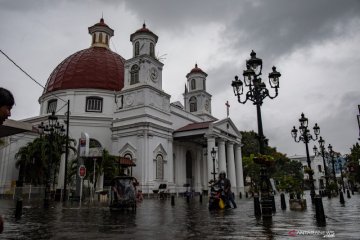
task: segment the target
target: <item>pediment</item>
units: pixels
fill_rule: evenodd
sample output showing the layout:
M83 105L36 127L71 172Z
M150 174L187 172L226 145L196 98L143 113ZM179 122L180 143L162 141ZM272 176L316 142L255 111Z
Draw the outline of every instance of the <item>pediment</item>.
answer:
M213 126L213 127L222 131L223 132L228 133L235 136L240 137L241 137L241 135L239 131L236 127L232 120L230 118L227 118L223 119L214 123Z

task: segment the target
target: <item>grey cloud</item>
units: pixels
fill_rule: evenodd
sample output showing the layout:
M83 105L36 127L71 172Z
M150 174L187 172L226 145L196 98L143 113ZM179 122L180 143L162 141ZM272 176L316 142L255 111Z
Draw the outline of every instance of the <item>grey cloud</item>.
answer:
M359 18L360 6L360 2L355 0L342 1L330 0L320 0L316 1L308 0L295 1L279 0L273 0L271 1L260 1L258 5L244 5L244 10L232 24L228 27L224 33L224 38L231 38L235 39L233 45L234 49L238 46L245 45L253 46L265 56L271 60L285 54L289 54L298 47L321 41L333 36L341 34L344 30L343 26L347 25L352 18Z

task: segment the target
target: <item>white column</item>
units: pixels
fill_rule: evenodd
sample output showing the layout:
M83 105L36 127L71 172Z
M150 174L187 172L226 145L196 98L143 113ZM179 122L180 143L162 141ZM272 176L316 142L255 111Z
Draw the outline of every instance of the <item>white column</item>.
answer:
M215 138L213 137L208 137L207 140L207 166L208 171L207 182L209 182L212 178L213 180L213 175L211 174L214 170L213 169L213 159L211 155L211 152L214 147L215 149ZM206 188L207 190L207 185Z
M227 154L228 172L228 179L230 180L232 188L232 190L236 189L237 184L236 181L235 168L234 155L234 151L233 144L232 142L228 142L227 145Z
M63 189L64 187L64 183L65 167L65 154L62 154L60 162L60 166L58 176L57 189ZM68 164L70 164L69 162Z
M167 164L165 165L167 170L167 171L164 172L164 176L166 176L166 180L171 183L174 182L174 174L173 170L174 166L173 153L173 143L172 139L169 138L168 141Z
M96 187L97 192L98 191L102 191L103 189L104 175L105 174L100 174L102 175L98 176Z
M237 186L238 192L236 193L241 192L243 196L245 194L244 185L243 170L242 157L241 150L241 146L237 144L235 147L235 155L236 173Z
M219 172L221 171L225 171L227 174L226 164L226 160L225 145L225 141L222 139L220 139L218 143L218 149L219 153L218 154L219 168Z
M201 190L201 163L200 165L202 158L202 149L200 148L196 148L196 152L195 169L195 177L194 175L195 181L195 187L194 185L195 191L200 192Z

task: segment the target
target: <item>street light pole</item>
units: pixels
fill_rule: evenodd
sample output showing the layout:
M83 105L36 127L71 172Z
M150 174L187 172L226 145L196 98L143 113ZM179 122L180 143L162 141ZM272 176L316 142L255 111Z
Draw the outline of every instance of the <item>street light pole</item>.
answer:
M311 162L309 153L308 144L310 140L317 140L320 133L320 127L315 122L315 126L313 128L316 138L315 138L310 134L310 130L308 128L308 120L302 112L300 120L299 118L300 125L299 129L300 131L300 135L298 141L297 138L297 134L298 130L294 126L292 130L291 131L292 136L296 142L304 141L306 148L307 164L309 169L310 169L308 174L311 188L311 190L310 194L312 202L314 202L315 192L315 190L313 178L313 172L311 166Z
M50 194L51 188L50 190L51 180L51 172L53 161L53 146L54 134L60 134L65 131L64 126L59 124L58 119L58 118L59 117L55 116L55 112L51 112L53 113L48 117L48 123L46 126L42 121L41 123L39 127L39 128L43 130L43 132L48 134L47 135L49 140L49 154L48 163L47 168L48 166L47 174L45 190L44 203L44 207L47 208L49 207L50 199Z
M276 67L272 67L272 72L268 74L270 87L275 89L274 97L270 95L269 90L266 85L262 80L260 76L262 75L262 65L263 67L262 59L256 57L256 54L253 50L250 55L250 59L246 60L246 68L243 72L244 81L240 80L237 75L234 80L231 85L232 85L234 93L237 98L239 103L245 104L248 100L252 101L255 106L256 104L257 115L258 131L259 151L261 155L265 155L265 139L263 131L261 112L261 105L266 97L273 99L278 96L279 80L281 74L276 71ZM261 178L260 186L266 186L261 188L262 215L266 218L272 218L272 200L270 191L270 181L267 175L267 169L263 162L262 164L260 174L260 180ZM248 91L244 94L244 86L248 87ZM245 99L241 99L241 95L245 94Z
M336 192L338 191L337 182L335 170L335 168L334 153L333 148L331 144L330 143L328 147L330 158L331 158L332 168L333 181L336 187Z
M324 141L320 135L319 143L320 149L320 153L322 157L323 161L323 165L325 174L326 188L326 190L325 190L328 197L329 198L331 198L331 192L329 190L329 175L328 175L326 163L325 158L325 139ZM315 155L319 153L316 146L313 147Z
M214 184L216 181L216 176L215 167L215 163L216 151L213 147L211 153L211 154L213 162L213 172L211 173L213 176Z
M65 147L65 161L64 178L64 186L63 201L65 202L67 199L67 171L68 163L69 139L69 119L70 113L69 109L70 105L70 100L68 100L67 104L66 121L66 137L65 142L66 140Z

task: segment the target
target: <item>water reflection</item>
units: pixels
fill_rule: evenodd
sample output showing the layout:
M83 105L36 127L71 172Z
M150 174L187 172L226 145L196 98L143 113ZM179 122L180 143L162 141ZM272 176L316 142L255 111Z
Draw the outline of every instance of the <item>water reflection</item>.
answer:
M0 211L5 217L5 230L0 239L114 239L118 238L137 239L258 239L289 239L289 232L301 230L308 231L335 231L335 238L348 239L359 239L360 194L346 200L345 207L341 207L338 199L323 199L325 212L327 219L327 227L317 227L313 207L310 202L306 211L300 212L285 210L279 210L273 217L272 222L265 222L261 219L255 219L253 211L253 199L237 199L238 208L218 211L208 211L205 197L202 204L197 197L187 203L185 198L175 198L175 206L171 206L170 200L146 199L139 205L136 212L110 212L107 207L84 207L80 209L73 205L64 206L58 204L47 210L42 209L42 202L25 203L24 214L18 222L14 220L14 202L9 200L0 200ZM277 208L280 209L280 198L276 198ZM322 236L306 236L306 238L322 238Z

